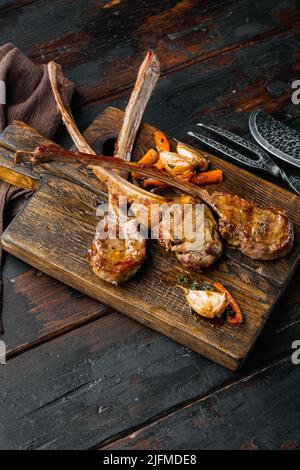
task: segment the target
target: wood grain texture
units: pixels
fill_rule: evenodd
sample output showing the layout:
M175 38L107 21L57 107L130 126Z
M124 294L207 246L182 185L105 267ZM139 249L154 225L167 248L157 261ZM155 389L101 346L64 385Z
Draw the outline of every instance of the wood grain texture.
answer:
M3 314L5 326L5 333L2 338L6 344L9 359L39 345L44 342L61 335L81 325L94 320L109 313L109 308L71 288L40 272L30 268L19 260L9 255L4 257L3 276ZM243 368L244 373L267 363L288 352L294 339L300 337L300 312L299 308L300 300L298 287L300 276L300 270L298 269L282 298L278 303ZM197 356L198 367L205 370L207 361L194 353L194 360ZM136 345L131 344L133 349L138 348L139 335L137 333ZM112 323L110 328L116 328ZM112 333L107 331L108 336Z
M131 429L143 428L147 421L159 418L207 395L238 381L247 377L249 386L246 393L252 394L248 401L261 410L264 402L264 392L250 374L242 375L233 374L185 348L117 313L113 313L29 351L10 360L5 368L0 369L1 388L0 397L5 406L1 407L0 447L8 449L85 449L96 446L121 433L129 434ZM289 396L283 396L283 411L296 390L289 385L283 372L278 379L278 390L269 379L265 381L264 390L268 389L270 394L285 390ZM234 394L232 401L228 398L224 406L225 420L234 415ZM245 441L252 438L253 431L244 428L242 435ZM268 406L277 406L282 396L278 392L276 403L269 401ZM278 422L275 414L273 424L274 428ZM180 433L178 440L186 441ZM295 402L294 411L300 410ZM202 428L197 428L198 438Z
M299 28L292 28L282 36L266 38L263 42L250 46L245 49L231 51L222 56L216 57L183 69L164 77L159 81L145 114L145 121L154 123L160 128L179 139L183 139L194 145L200 145L186 135L187 131L196 130L196 122L213 123L247 136L248 130L248 120L250 112L259 107L271 113L281 120L286 121L294 120L291 125L300 129L296 119L299 114L299 106L292 105L291 96L292 90L291 85L292 81L298 78L299 44ZM90 104L75 110L76 121L81 129L85 129L107 105L125 108L130 90ZM285 185L281 180L270 177L266 172L251 171L280 185ZM300 171L293 167L286 165L281 161L287 172L300 175Z
M234 50L242 49L288 30L300 19L299 8L296 0L275 1L267 0L249 3L244 0L232 1L167 0L160 2L153 0L123 0L115 4L93 0L62 1L56 0L40 0L38 9L34 2L19 9L17 24L9 8L1 13L0 25L2 42L14 42L37 63L45 63L53 59L62 64L68 75L78 86L77 103L87 103L129 88L133 85L138 67L146 48L150 47L156 50L161 59L163 74L173 73L182 68ZM22 29L17 27L20 22Z
M149 420L155 421L165 415L179 410L192 402L196 402L219 389L231 386L238 381L247 378L244 396L245 403L250 392L253 409L263 407L264 394L259 384L264 382L270 393L278 390L273 382L269 385L273 369L258 382L253 371L271 357L270 353L273 346L274 358L278 353L277 336L264 336L264 340L256 350L256 358L251 367L234 374L180 345L117 313L113 313L9 360L6 367L0 369L1 388L0 397L5 406L1 406L0 448L19 449L84 449L92 447L118 436L143 428ZM224 420L241 416L244 422L247 413L240 414L235 408L236 401L227 399L223 410ZM252 441L253 429L244 427L241 436L242 442ZM291 393L284 374L275 377L281 388ZM272 425L274 430L279 422L279 415L274 413ZM204 442L206 436L204 427L197 430ZM284 436L280 432L269 433L272 439ZM276 400L267 404L276 408L280 394ZM177 441L187 442L181 432ZM287 403L284 396L282 410L286 411ZM283 317L277 312L277 321L282 323ZM297 374L292 380L297 384ZM287 412L288 419L295 419ZM115 448L122 445L116 441ZM293 410L299 409L296 402ZM235 436L235 445L239 436ZM254 417L259 416L253 411ZM219 435L220 443L223 436Z
M174 288L179 277L186 272L172 256L160 250L151 241L149 248L150 253L147 261L137 276L127 283L117 288L102 282L91 272L85 257L87 248L92 240L97 220L94 216L99 197L88 190L64 180L55 178L46 178L23 212L15 220L3 236L2 243L6 250L73 287L113 307L231 369L236 369L247 355L267 316L289 279L297 263L299 254L298 223L299 198L242 170L238 170L232 165L213 157L212 161L224 170L225 180L223 188L244 196L251 192L253 200L258 203L284 205L296 226L296 241L294 251L284 259L274 263L252 261L232 250L227 250L221 262L203 275L192 275L196 279L212 279L220 281L230 288L245 313L245 323L235 329L226 324L215 330L204 319L197 322L190 316L181 293ZM113 109L109 109L96 120L87 132L87 138L97 151L107 138L117 134L122 122L123 113ZM133 152L136 159L152 144L153 128L143 125ZM65 174L74 170L65 165L63 169Z
M255 347L252 355L240 372L232 373L184 347L122 315L113 313L39 346L9 360L7 366L0 369L1 390L0 397L3 405L0 410L0 448L19 449L85 449L143 428L149 420L155 421L170 412L177 411L188 404L228 386L247 376L253 408L261 406L262 394L259 384L251 374L283 353L288 353L292 339L298 338L300 333L299 310L290 305L297 302L295 297L297 277L288 289L285 302L280 302ZM52 312L49 316L53 327L65 319L58 313L62 308L56 299L57 309L33 303L43 294L37 291L37 286L54 291L54 279L49 284L45 275L28 274L5 286L7 314L12 313L11 325L7 326L13 334L13 326L17 321L21 323L15 333L25 329L23 337L43 323L43 316L46 328L48 307ZM222 411L245 420L245 415L234 409L235 402L228 400ZM243 428L242 436L243 442L251 441L254 430ZM274 418L271 438L280 435L276 426L278 415ZM273 368L268 375L264 375L262 380L269 384ZM76 310L79 300L71 302ZM32 281L32 291L27 282L28 278ZM39 318L35 321L35 313L28 315L32 309ZM20 296L20 290L26 298L26 303ZM66 298L61 286L58 291ZM185 437L181 435L177 439L185 441ZM199 435L206 431L198 428ZM284 381L284 377L280 375L278 380ZM294 385L298 383L294 374ZM65 305L64 314L69 309ZM13 299L17 299L15 308ZM70 318L67 313L66 322ZM287 413L288 420L292 417ZM287 429L291 429L288 422Z
M5 333L4 338L6 346L7 359L19 354L40 344L80 326L110 313L112 309L98 302L46 275L33 269L31 269L4 282L3 289L3 316L5 320Z
M246 449L252 450L263 449L300 449L299 426L300 415L299 394L299 387L295 387L300 378L300 368L292 364L290 356L267 369L226 387L222 390L197 401L177 412L172 413L112 444L105 447L105 449L133 450L142 449L152 450L185 449ZM288 430L284 424L289 423Z
M13 268L18 262L5 255L4 272L4 303L5 339L12 355L6 368L1 368L0 448L86 448L131 434L133 447L142 447L146 442L159 448L163 437L168 446L180 447L192 441L197 446L234 446L249 449L274 447L293 450L299 442L295 429L299 408L291 390L298 390L299 376L286 370L279 374L275 366L258 378L250 373L288 352L293 340L300 338L299 269L269 319L242 370L232 373L204 358L133 321L116 313L101 318L101 305L53 279L34 270L17 275L23 268ZM37 63L45 63L51 59L57 60L79 88L73 104L88 104L74 109L77 122L82 130L108 105L125 108L145 48L149 44L160 52L164 78L158 85L144 119L186 141L186 132L202 119L244 134L247 130L248 112L257 106L265 108L284 120L294 119L292 125L299 130L299 107L290 104L291 81L299 78L299 4L296 0L226 1L209 0L194 2L144 0L124 0L109 9L110 0L55 1L0 0L1 42L12 41ZM190 402L196 402L209 395L206 405L192 408L195 419L192 427L185 409ZM176 411L177 418L150 429L145 425ZM239 404L215 391L229 386ZM232 383L241 378L240 374L247 375L248 381L232 388ZM85 322L85 318L97 321L64 335ZM128 440L110 445L114 448L131 446ZM69 144L60 131L56 138ZM40 175L37 176L35 188L40 185ZM27 182L31 184L32 176L29 171ZM158 432L158 440L154 442L154 432ZM15 180L23 184L18 173ZM73 312L63 300L70 302ZM53 295L51 300L47 294L48 289ZM142 429L135 436L130 433Z
M0 449L86 449L94 446L114 435L141 424L145 421L184 400L221 385L230 373L215 364L122 315L114 313L82 327L9 360L5 368L0 368L1 389L0 396L3 405L0 409L1 424L0 429Z

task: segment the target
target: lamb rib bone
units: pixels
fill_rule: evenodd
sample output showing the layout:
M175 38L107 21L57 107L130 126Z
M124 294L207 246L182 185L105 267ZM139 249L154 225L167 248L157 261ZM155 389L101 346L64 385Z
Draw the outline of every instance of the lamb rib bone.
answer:
M151 223L152 234L156 232L160 244L167 250L174 251L179 262L186 268L198 272L211 266L220 256L222 252L222 245L219 238L217 230L217 225L213 217L209 208L205 206L204 211L203 242L198 243L197 247L193 244L187 241L179 244L178 239L174 239L172 228L169 233L160 230L160 220L154 216L152 210L154 205L159 212L162 205L166 208L168 205L172 211L173 204L178 205L188 204L193 215L196 216L196 206L197 200L190 198L187 202L183 202L182 198L169 200L160 196L147 192L141 188L130 185L125 186L110 184L110 191L111 197L120 198L121 195L132 202L131 207L131 211L143 226L146 217L144 213L148 214L148 227ZM19 151L15 154L15 163L26 162L34 164L52 161L70 163L88 163L95 169L95 165L99 165L99 157L91 155L76 153L71 153L62 149L58 155L56 146L48 147L40 147L30 154ZM115 168L115 165L111 166L111 161L115 161L132 164L125 162L117 158L103 157L108 164L108 168ZM116 250L116 243L110 242L111 253L113 254L113 246ZM130 166L123 169L126 170L132 167ZM148 171L146 166L143 171ZM104 168L100 166L100 171ZM109 259L114 259L112 255Z
M146 106L147 101L139 102L139 99L148 100L153 89L157 81L159 73L159 63L155 54L149 50L140 68L136 84L125 113L124 119L119 138L120 144L117 146L122 147L121 156L126 154L128 160L129 153L125 151L125 143L127 138L132 138L133 133L130 129L130 122L134 127L136 132ZM92 155L92 159L96 164L100 159L86 141L84 137L80 132L76 124L69 107L64 104L60 91L65 85L65 80L60 66L54 62L48 63L48 72L55 100L63 121L75 145L82 155L87 154ZM108 168L101 167L101 165L94 165L96 175L107 187L111 185L122 188L122 194L125 189L129 199L128 202L134 202L138 196L141 196L141 192L137 187L130 183L114 171L112 171ZM143 199L146 201L162 201L162 199L143 190ZM129 142L128 148L132 150L132 143ZM147 84L147 91L143 90Z
M158 59L156 55L153 51L149 51L146 56L139 70L135 85L126 108L122 128L115 147L114 155L123 160L130 161L137 132L139 128L144 111L160 74L160 67Z
M131 162L123 161L117 158L113 159L106 157L97 157L90 155L63 151L54 147L45 146L37 148L34 152L25 152L21 151L16 153L16 161L28 161L32 163L52 160L74 162L79 161L93 167L100 167L108 169L116 169L135 172L148 177L154 178L177 188L193 196L201 199L213 209L219 217L219 229L221 234L227 241L230 246L237 248L244 254L252 259L269 260L280 258L286 255L292 248L294 239L293 224L283 209L272 207L265 207L254 204L241 197L220 191L212 191L202 188L160 171L160 170ZM145 191L136 188L135 193L145 198ZM126 194L127 188L123 187L123 194Z
M97 231L89 254L90 264L95 274L107 281L116 284L126 280L138 270L146 255L146 242L143 238L138 240L129 238L101 239ZM140 68L136 82L127 107L125 113L124 119L115 150L118 157L130 160L135 137L148 101L159 76L159 62L155 54L149 50ZM50 61L48 65L49 77L57 107L76 147L84 153L95 154L78 129L69 107L64 104L60 90L65 84L60 65ZM108 187L108 199L111 212L115 217L119 209L116 203L120 196L120 190L126 182L134 201L134 187L115 172L97 167L93 173ZM108 224L111 216L105 215L102 222Z
M132 150L137 130L139 126L146 106L155 85L159 77L159 63L156 55L150 50L146 56L139 70L138 77L128 104L126 110L122 126L116 146L114 155L122 159L130 160ZM67 85L60 65L52 61L48 65L48 72L51 85L58 110L67 129L75 145L80 152L90 154L97 155L96 154L79 131L69 106L64 103L60 90ZM124 180L116 177L116 173L103 169L103 176L97 167L97 177L106 183L110 177L117 183L123 184Z
M115 149L115 156L125 160L130 160L132 150L136 134L146 105L159 75L159 62L154 52L149 52L140 68L135 85L126 109L122 127ZM204 221L204 244L196 250L186 250L187 243L177 244L175 249L172 240L172 233L168 234L167 238L160 242L167 249L176 250L176 255L178 259L185 267L198 271L208 267L221 255L222 247L216 228L216 224L210 211L206 206ZM115 173L97 166L92 166L93 172L101 181L109 185L109 203L111 208L115 208L115 215L119 215L116 202L122 195L126 196L129 203L133 203L132 208L146 205L166 203L167 201L157 196L138 190L127 182L116 177ZM64 84L64 78L56 64L50 63L48 67L50 79L58 109L61 113L64 121L78 149L90 153L94 153L77 128L69 108L65 108L59 90ZM135 241L135 250L132 250L132 244L130 240L126 243L125 241L99 241L96 234L91 254L91 264L95 272L102 277L102 272L94 268L93 259L99 259L98 253L105 246L106 259L112 258L112 253L116 251L117 245L121 252L130 253L126 260L133 257L132 252L145 254L146 240L140 240L139 245ZM126 276L124 275L125 268L122 273L122 280L132 274L130 263L126 263L129 267ZM136 211L135 215L139 219L144 215ZM195 206L193 205L192 213L195 214ZM107 281L107 273L103 272ZM134 266L138 267L138 263L135 262ZM142 262L142 255L138 258ZM118 174L125 175L124 171Z

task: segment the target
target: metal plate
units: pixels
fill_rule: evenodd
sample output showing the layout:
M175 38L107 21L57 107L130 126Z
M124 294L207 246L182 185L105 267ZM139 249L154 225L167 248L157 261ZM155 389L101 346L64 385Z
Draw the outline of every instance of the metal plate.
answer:
M300 168L300 133L293 129L278 121L271 116L260 110L252 112L249 118L249 127L252 135L257 142L266 150L277 157Z

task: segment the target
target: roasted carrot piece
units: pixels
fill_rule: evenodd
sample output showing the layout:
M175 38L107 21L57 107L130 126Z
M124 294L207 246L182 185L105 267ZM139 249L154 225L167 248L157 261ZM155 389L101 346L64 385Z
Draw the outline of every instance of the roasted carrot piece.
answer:
M157 131L155 132L154 133L154 139L156 147L158 151L170 151L170 143L166 135L161 131Z
M210 171L192 175L190 179L190 182L197 185L202 185L222 182L223 178L223 174L222 170L218 169Z
M154 166L158 169L161 170L165 169L164 168L163 162L162 162L160 158L159 158L157 162L156 162Z
M158 161L159 156L157 151L151 148L150 148L146 153L138 162L140 164L142 164L152 166ZM132 176L136 179L141 179L144 177L142 177L136 173L132 173Z
M191 181L191 177L195 175L192 172L188 171L184 173L183 173L180 175L178 175L181 179L188 182Z
M143 180L143 184L145 188L148 187L155 187L163 189L163 188L167 188L169 187L168 184L162 182L158 180L150 178L146 178Z
M239 306L228 290L220 283L216 282L212 285L220 292L225 293L226 297L227 297L228 303L231 308L234 315L232 316L228 316L228 321L229 323L234 325L242 323L243 319L240 307Z
M158 152L152 148L150 148L146 153L139 161L140 164L153 165L156 163L159 157Z

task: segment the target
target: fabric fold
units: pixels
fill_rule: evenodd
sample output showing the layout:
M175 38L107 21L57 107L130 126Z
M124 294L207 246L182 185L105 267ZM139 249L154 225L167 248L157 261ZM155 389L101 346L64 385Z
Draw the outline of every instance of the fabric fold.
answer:
M19 120L24 122L39 131L41 134L50 139L53 137L61 121L60 115L57 111L55 101L52 92L46 65L36 65L29 59L17 48L12 44L8 43L0 47L0 81L5 84L6 96L4 101L0 96L0 129L1 133L13 120ZM4 182L0 182L0 233L1 235L8 220L22 208L32 193L32 192L8 184ZM72 83L66 79L66 85L62 91L65 103L70 103L74 88ZM2 273L1 271L0 288L0 334L3 333L2 310ZM2 249L0 244L0 264L2 268ZM3 85L0 89L3 90Z

